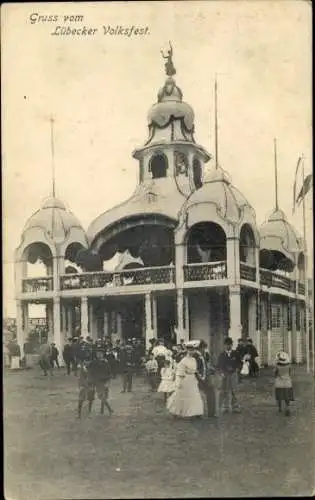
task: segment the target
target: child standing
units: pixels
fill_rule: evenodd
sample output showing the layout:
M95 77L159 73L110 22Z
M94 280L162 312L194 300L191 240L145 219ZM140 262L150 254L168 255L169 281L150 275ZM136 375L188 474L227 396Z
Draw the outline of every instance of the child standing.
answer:
M157 380L158 368L158 364L152 353L150 355L149 353L149 358L145 365L147 376L148 381L151 388L151 392L156 390Z
M282 403L284 400L285 406L285 415L288 416L290 415L290 411L289 407L290 403L293 399L293 391L292 386L291 371L290 360L289 356L286 352L282 351L277 353L276 358L276 365L274 374L275 376L275 395L278 406L279 412L283 411L282 410Z
M165 403L166 403L168 396L174 391L175 387L175 374L174 369L171 365L171 362L168 358L166 361L165 359L164 367L161 368L161 382L158 388L158 392L160 392L164 393L164 399Z

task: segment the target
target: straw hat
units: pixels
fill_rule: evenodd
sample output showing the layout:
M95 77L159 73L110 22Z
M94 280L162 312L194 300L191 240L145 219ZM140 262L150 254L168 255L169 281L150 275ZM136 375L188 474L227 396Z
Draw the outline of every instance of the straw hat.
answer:
M186 348L197 349L200 345L200 340L192 340L185 342L185 344L184 344Z
M285 352L283 351L281 351L276 354L276 361L277 363L282 365L286 365L290 363L290 359L289 355Z

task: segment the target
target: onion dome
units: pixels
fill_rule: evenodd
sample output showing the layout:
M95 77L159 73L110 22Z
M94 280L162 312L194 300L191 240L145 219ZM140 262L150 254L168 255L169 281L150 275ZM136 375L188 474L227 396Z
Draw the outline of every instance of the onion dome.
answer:
M203 185L200 189L194 191L188 199L184 207L185 212L189 211L192 206L199 205L205 210L204 204L214 205L217 213L220 217L230 223L234 224L242 222L244 218L244 212L247 211L248 216L248 220L244 221L250 223L253 227L253 231L255 231L256 223L254 210L244 196L233 186L227 173L220 166L211 172L207 177Z
M194 112L190 105L183 101L183 95L181 89L177 86L175 81L172 77L168 77L164 85L158 92L158 102L151 107L148 116L148 120L150 135L147 145L161 140L161 135L157 131L169 128L169 137L163 135L164 140L166 139L174 141L185 141L194 142Z
M23 240L27 237L28 240L36 239L35 233L36 235L39 229L44 233L45 239L50 240L54 243L61 244L69 238L71 231L76 229L85 243L86 239L86 235L79 221L71 211L67 209L64 203L60 200L54 197L50 197L44 201L40 209L33 214L27 222L23 230L22 235ZM31 237L34 233L34 238Z
M282 269L290 272L293 270L295 263L295 255L300 249L300 238L291 224L289 224L283 211L279 209L275 209L265 223L261 226L260 230L261 266L272 269Z

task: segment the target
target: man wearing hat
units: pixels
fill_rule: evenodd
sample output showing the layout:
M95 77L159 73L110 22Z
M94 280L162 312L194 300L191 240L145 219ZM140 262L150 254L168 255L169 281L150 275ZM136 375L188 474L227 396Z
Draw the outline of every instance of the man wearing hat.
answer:
M238 353L232 349L233 343L233 338L227 337L224 342L224 351L220 354L218 359L217 368L221 374L222 380L221 390L223 394L222 411L224 412L228 411L239 412L239 407L236 397L237 379L237 372L240 368L241 364L241 360Z
M123 380L123 387L121 392L123 393L132 391L133 376L135 367L135 357L134 348L132 344L132 340L128 338L126 345L121 350L121 355L120 359L121 361L121 368Z

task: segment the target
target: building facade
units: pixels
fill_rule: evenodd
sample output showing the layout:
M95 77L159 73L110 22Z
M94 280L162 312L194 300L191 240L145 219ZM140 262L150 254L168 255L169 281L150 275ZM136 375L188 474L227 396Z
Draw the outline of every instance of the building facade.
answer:
M130 337L144 337L147 345L151 338L163 337L173 341L175 328L179 339L204 339L215 357L223 347L224 336L230 335L236 343L240 336L250 336L258 349L261 364L272 364L277 350L286 349L297 363L305 360L305 287L303 242L277 206L263 225L257 228L255 211L238 189L234 186L228 173L217 163L205 174L206 163L213 161L211 153L195 141L195 119L192 107L186 103L172 73L167 78L148 114L148 137L145 143L133 152L133 158L138 162L139 182L132 197L98 216L85 232L78 220L62 201L54 197L46 199L38 211L26 223L15 256L18 343L22 346L28 334L28 311L30 303L45 304L49 338L62 348L65 338L78 334L91 337L114 336L123 339ZM45 266L45 276L34 278L28 276L29 264L39 261ZM120 257L114 271L108 271L108 264L115 255Z

